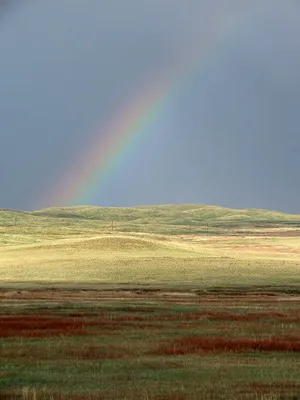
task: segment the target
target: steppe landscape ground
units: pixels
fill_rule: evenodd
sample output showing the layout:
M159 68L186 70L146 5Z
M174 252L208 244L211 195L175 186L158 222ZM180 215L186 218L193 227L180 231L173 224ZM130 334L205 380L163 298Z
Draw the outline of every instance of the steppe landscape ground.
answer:
M300 399L300 217L259 210L235 210L201 206L163 206L129 209L112 209L85 207L46 210L30 213L0 210L0 399L251 399Z

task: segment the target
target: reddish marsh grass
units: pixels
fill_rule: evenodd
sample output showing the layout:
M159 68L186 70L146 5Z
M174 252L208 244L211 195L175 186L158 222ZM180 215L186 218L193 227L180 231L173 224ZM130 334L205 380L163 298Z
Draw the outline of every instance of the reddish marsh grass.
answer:
M158 315L159 320L170 320L168 321L177 320L202 320L225 321L238 321L245 322L258 321L267 319L270 320L274 320L282 322L300 322L300 310L294 310L293 314L287 314L280 312L273 312L249 313L240 314L228 312L213 312L207 311L191 312L171 313Z
M51 317L47 317L35 315L19 315L17 316L0 316L0 337L46 337L64 334L65 335L77 335L84 334L84 325L83 321L77 321L69 318Z
M35 314L36 315L5 315L0 316L0 337L15 337L38 338L64 335L67 336L90 335L109 333L116 332L126 328L139 329L153 329L157 328L157 324L145 323L142 322L150 320L148 317L135 315L122 315L118 316L106 314L101 316L100 315L90 318L90 315L86 316L79 314L65 317L57 316L43 316Z
M0 337L48 337L62 335L74 336L81 335L94 334L93 330L85 329L91 327L100 327L109 331L119 329L120 327L118 321L116 321L105 319L100 319L90 320L87 318L81 317L77 318L67 317L55 317L35 315L17 315L12 316L0 316Z
M63 349L63 356L70 358L93 360L115 359L125 358L126 356L130 356L130 353L124 349L111 346L90 346L78 349L74 348Z
M155 353L158 355L167 355L171 356L175 355L194 354L205 352L231 352L260 351L267 351L272 352L277 351L296 352L300 352L300 340L294 341L290 341L282 339L273 338L269 339L252 339L246 338L242 339L238 338L232 339L220 337L184 337L159 346Z

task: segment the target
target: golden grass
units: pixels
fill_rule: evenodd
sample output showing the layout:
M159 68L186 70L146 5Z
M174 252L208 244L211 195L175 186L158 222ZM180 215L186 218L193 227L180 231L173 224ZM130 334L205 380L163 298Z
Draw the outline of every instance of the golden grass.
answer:
M295 238L207 236L174 236L147 234L118 234L89 236L86 231L83 237L65 235L61 238L52 240L41 237L34 244L8 245L0 245L0 281L5 282L21 281L26 282L82 282L115 283L157 283L192 284L204 286L226 285L237 284L241 285L262 284L294 285L300 283L300 238Z

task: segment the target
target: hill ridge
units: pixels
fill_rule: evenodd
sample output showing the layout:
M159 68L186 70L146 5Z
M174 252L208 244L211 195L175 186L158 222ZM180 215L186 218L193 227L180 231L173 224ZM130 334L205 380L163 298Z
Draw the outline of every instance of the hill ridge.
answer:
M296 214L275 210L259 208L242 208L240 209L221 206L191 203L192 204L186 204L168 204L152 205L130 206L102 206L86 205L74 206L54 207L37 210L29 212L28 213L32 215L39 215L47 213L52 213L54 216L56 212L58 213L66 211L71 213L71 211L115 211L119 210L124 211L145 210L149 211L168 210L166 211L182 209L182 211L191 211L195 210L200 211L200 210L205 211L211 210L218 211L222 211L228 213L234 213L238 214L245 213L262 213L268 215L279 215L289 217L295 217L300 219L300 214Z
M216 233L216 229L283 228L290 227L300 229L300 215L269 210L252 208L246 209L234 209L220 206L199 204L167 204L161 205L126 207L80 206L46 208L41 210L26 212L11 210L0 210L0 226L32 226L75 229L92 229L98 231L140 232L164 234L199 233L207 233L210 227L210 233Z
M300 236L300 215L290 214L268 210L256 209L233 209L224 207L199 204L178 204L176 205L164 205L124 207L83 206L75 207L61 207L51 208L29 212L19 212L8 210L0 210L0 243L7 244L35 243L45 240L53 240L63 237L82 237L110 233L123 233L169 235L235 235L274 234Z

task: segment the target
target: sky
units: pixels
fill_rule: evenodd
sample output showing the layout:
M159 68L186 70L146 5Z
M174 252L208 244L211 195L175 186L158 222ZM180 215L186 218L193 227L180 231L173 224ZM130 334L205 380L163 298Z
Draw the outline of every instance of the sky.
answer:
M143 85L156 81L157 77L171 74L188 56L190 48L200 64L192 74L184 73L177 78L181 85L173 96L166 94L166 105L155 121L143 130L138 141L107 176L86 190L85 204L108 206L193 203L219 205L235 208L264 208L300 214L300 3L295 0L29 0L1 2L0 19L0 208L27 210L63 205L57 188L66 173L85 161L86 149L106 136L105 127L109 121L118 120L120 110L138 94L143 96ZM68 198L68 205L79 204L75 196ZM48 192L56 195L47 197Z

